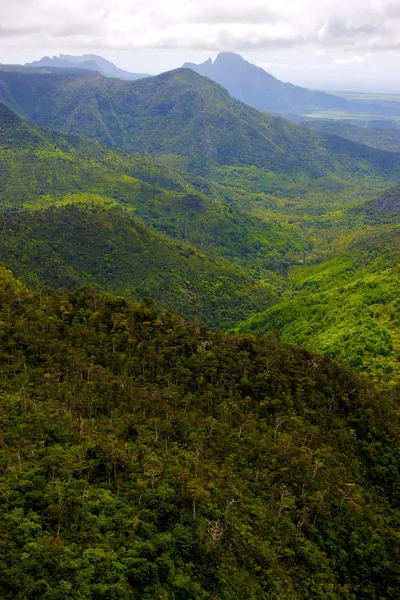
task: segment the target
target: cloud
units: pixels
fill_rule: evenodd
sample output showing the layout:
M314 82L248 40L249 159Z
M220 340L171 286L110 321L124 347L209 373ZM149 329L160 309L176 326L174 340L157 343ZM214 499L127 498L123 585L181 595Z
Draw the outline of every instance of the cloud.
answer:
M400 7L397 0L293 0L278 3L272 0L190 0L73 0L0 0L0 47L13 46L32 47L49 44L62 47L78 45L82 48L127 49L150 48L175 48L212 51L227 50L265 50L299 47L312 48L315 53L330 49L341 52L343 58L337 59L349 61L370 51L376 52L400 49L400 40L397 21L400 17Z
M348 57L340 58L333 60L333 64L336 65L351 65L358 64L364 62L365 58L360 56L354 56L352 57Z
M256 4L252 2L246 4L242 2L238 3L233 0L228 3L204 2L193 5L193 9L189 15L190 22L205 23L212 25L236 23L255 24L275 24L284 20L281 14L272 7L269 7L264 4Z
M275 48L285 48L297 45L300 41L298 35L292 30L284 25L280 26L272 26L266 25L262 28L251 24L245 25L232 23L229 27L225 25L188 24L172 26L151 40L147 32L147 41L142 38L137 41L140 45L143 41L151 47L160 48L178 48L203 49L211 51L222 49L229 50L242 49Z
M355 23L347 22L339 17L335 17L326 21L321 29L318 33L318 39L324 43L336 43L339 41L346 41L352 43L356 43L363 39L379 35L387 35L388 31L385 25L379 21L375 22L367 22Z
M393 19L400 19L400 5L396 2L388 2L384 7L384 12L385 16L390 18Z
M4 0L0 0L0 45L8 38L26 43L30 44L35 41L48 40L52 38L61 40L68 37L92 39L101 36L106 29L101 18L89 19L87 13L75 9L74 0L70 3L62 6L55 0L28 0L14 0L8 3ZM87 1L87 7L93 9L94 5Z

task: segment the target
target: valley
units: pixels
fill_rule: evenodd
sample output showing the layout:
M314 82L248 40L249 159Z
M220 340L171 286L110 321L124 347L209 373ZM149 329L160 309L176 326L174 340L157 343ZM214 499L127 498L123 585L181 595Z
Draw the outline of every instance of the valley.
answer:
M284 339L342 359L346 363L384 379L389 372L397 373L397 344L388 341L388 358L382 361L379 342L366 351L360 328L355 328L349 344L321 342L320 336L334 339L335 323L320 334L309 318L306 332L296 326L292 311L304 312L297 303L305 296L311 307L321 306L320 295L311 297L311 286L299 286L296 280L311 269L330 269L331 261L340 260L365 235L378 239L384 222L366 223L361 209L391 188L400 177L400 163L398 154L333 135L318 134L278 118L266 116L234 100L220 87L185 69L134 82L110 81L100 75L0 72L10 104L42 126L32 125L1 104L0 161L2 168L0 195L5 216L0 255L4 265L30 283L72 288L84 284L124 293L135 299L150 295L162 305L202 319L210 325L253 332L280 331ZM126 119L126 99L140 92L126 130L115 124ZM396 322L391 320L391 330L379 323L377 337L396 338ZM337 312L336 282L332 277L330 311ZM289 329L263 315L282 313L283 323L289 318ZM94 106L85 100L92 93L100 120L88 118ZM64 128L68 122L69 133L58 133L42 125ZM28 80L31 90L29 97L22 95ZM347 318L337 315L337 323L345 323ZM230 131L235 131L235 141L230 141ZM97 143L106 140L111 149ZM148 155L127 153L128 149ZM162 125L163 138L156 132ZM28 240L35 240L35 251ZM113 105L113 120L108 119Z
M330 95L285 84L236 55L221 53L216 60L147 77L125 71L96 55L62 55L21 66L0 66L0 506L5 517L0 524L0 597L5 600L260 600L398 600L400 448L399 409L400 345L400 139L396 128L313 119L299 124L281 117L288 111L354 109L361 118L374 105L379 119L399 119L391 98ZM251 98L257 82L259 105Z

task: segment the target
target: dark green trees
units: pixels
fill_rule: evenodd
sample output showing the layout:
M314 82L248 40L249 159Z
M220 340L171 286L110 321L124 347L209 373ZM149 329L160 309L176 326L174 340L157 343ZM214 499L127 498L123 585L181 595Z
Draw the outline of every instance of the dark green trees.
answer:
M258 339L207 331L197 322L156 310L150 300L138 305L111 294L99 295L90 289L58 294L43 290L35 295L3 270L0 274L0 498L2 518L0 526L0 596L6 600L34 598L80 600L135 598L248 600L266 597L277 599L394 599L398 596L399 432L395 396L378 395L365 381L327 360L276 342L274 338Z

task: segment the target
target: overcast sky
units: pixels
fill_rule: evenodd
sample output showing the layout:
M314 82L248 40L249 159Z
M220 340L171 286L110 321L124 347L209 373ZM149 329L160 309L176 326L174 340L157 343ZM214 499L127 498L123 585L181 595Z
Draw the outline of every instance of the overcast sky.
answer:
M400 93L399 61L400 57L400 0L262 0L0 0L0 63L22 63L63 52L74 54L97 53L130 71L156 73L177 67L187 60L201 62L223 50L235 51L283 80L322 89L377 90Z

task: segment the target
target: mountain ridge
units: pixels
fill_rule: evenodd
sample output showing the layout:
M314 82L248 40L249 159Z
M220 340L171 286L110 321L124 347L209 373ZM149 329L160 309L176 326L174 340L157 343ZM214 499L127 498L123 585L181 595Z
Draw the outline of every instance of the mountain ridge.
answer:
M0 210L6 212L2 218L3 235L0 251L2 260L31 282L60 286L91 282L100 289L124 289L125 293L139 299L141 295L153 295L160 303L190 314L198 313L203 320L215 326L225 326L245 316L245 310L256 309L258 304L269 305L276 300L282 277L267 270L278 270L291 262L290 253L300 251L305 242L297 230L273 223L265 224L250 215L197 192L176 172L147 158L109 150L92 141L33 126L0 103ZM253 270L257 265L267 281L255 278L245 268L251 261ZM76 258L74 248L79 248L81 258Z
M223 85L233 97L258 109L268 112L272 111L295 112L307 113L316 109L323 110L339 110L349 112L355 112L368 113L374 106L375 114L390 115L398 115L400 112L383 106L377 103L368 105L349 101L333 94L311 90L288 83L284 83L263 69L247 61L238 54L231 52L220 52L214 62L210 59L201 64L189 63L184 63L183 67L191 69Z
M189 157L190 170L199 173L209 173L217 166L236 164L257 166L269 171L296 176L318 177L331 172L345 173L349 176L372 174L400 178L398 155L376 150L333 136L322 136L279 118L266 115L232 98L223 87L189 69L178 69L161 75L132 82L104 78L99 74L90 75L34 74L0 71L0 90L3 100L10 106L38 124L93 138L111 147L121 147L131 152L149 153L154 155L177 154Z
M152 76L147 74L131 73L117 67L111 62L98 55L90 54L79 56L60 54L59 57L55 56L51 57L47 56L43 57L39 60L29 63L25 63L25 67L39 68L44 67L73 68L91 70L96 71L107 77L116 77L125 80L134 80Z

